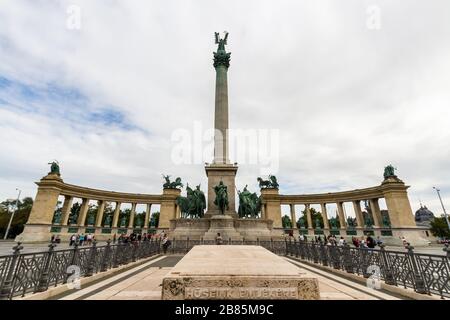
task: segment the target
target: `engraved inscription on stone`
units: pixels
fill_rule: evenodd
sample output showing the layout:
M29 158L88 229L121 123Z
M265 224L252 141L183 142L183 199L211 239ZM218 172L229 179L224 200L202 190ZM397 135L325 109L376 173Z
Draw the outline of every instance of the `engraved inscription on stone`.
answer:
M185 288L185 299L298 299L298 288Z

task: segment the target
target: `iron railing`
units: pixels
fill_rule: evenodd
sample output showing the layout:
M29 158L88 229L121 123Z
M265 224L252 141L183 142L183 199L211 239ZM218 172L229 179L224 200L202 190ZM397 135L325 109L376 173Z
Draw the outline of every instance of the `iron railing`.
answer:
M417 293L428 294L439 294L441 298L450 297L450 248L445 247L446 255L436 255L415 253L410 245L405 252L385 250L383 245L380 249L356 248L347 245L339 246L320 243L298 241L262 240L250 241L245 239L238 241L222 241L223 245L256 245L261 246L276 254L290 256L314 263L377 280L381 280L390 285L413 288ZM10 299L30 293L46 291L49 287L68 282L69 277L73 274L73 270L68 271L69 266L76 266L79 272L78 276L85 277L161 253L161 240L151 240L139 242L111 245L109 240L105 246L97 246L95 242L89 247L80 247L76 245L72 248L58 251L54 250L55 245L51 244L48 251L32 253L20 253L21 247L20 243L13 248L14 253L10 255L0 256L0 299ZM185 254L196 245L216 244L214 240L192 240L187 239L180 240L174 238L166 254Z
M352 274L361 275L366 278L371 278L375 280L383 280L386 284L398 286L413 288L415 292L423 294L438 294L441 298L450 297L450 249L447 245L444 249L447 255L436 255L419 253L415 253L412 246L408 246L406 252L386 250L382 244L380 249L359 248L351 247L347 244L342 246L332 245L328 245L321 243L298 241L285 241L287 256L294 256L301 259L326 266Z
M67 283L74 274L78 277L85 277L114 268L155 255L160 253L160 240L151 240L133 243L123 243L111 245L109 240L105 246L97 246L95 240L91 246L81 247L76 243L71 249L55 250L55 244L50 244L47 252L20 253L23 247L19 242L13 249L13 254L0 256L0 300L7 300L17 296L23 296L28 293L34 293L46 291L49 287Z

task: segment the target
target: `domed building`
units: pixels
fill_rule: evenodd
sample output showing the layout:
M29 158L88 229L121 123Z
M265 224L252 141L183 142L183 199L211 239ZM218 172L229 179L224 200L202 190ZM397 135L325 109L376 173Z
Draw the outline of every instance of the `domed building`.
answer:
M416 224L417 226L421 226L430 227L430 223L435 217L433 213L425 206L423 206L421 205L420 209L418 209L415 213L415 218Z

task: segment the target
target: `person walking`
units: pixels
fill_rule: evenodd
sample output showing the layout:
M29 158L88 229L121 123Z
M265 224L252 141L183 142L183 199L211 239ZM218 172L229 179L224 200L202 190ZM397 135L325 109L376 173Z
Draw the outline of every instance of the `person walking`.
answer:
M82 233L79 238L79 245L82 246L83 246L83 245L85 238L84 234Z
M76 242L76 238L77 238L75 234L73 234L70 238L69 246L75 245L73 244Z

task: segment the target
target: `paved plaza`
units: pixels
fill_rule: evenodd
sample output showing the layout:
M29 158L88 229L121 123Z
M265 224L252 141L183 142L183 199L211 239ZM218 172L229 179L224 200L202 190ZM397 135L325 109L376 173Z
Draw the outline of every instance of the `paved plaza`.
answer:
M157 300L161 299L161 285L163 277L168 273L183 256L163 256L107 279L85 287L65 295L53 297L52 299L63 300ZM316 277L319 282L320 295L322 300L396 300L400 299L399 297L379 290L369 288L366 286L320 270L312 268L302 263L285 258L288 261L294 264L301 272L305 272L307 276Z

